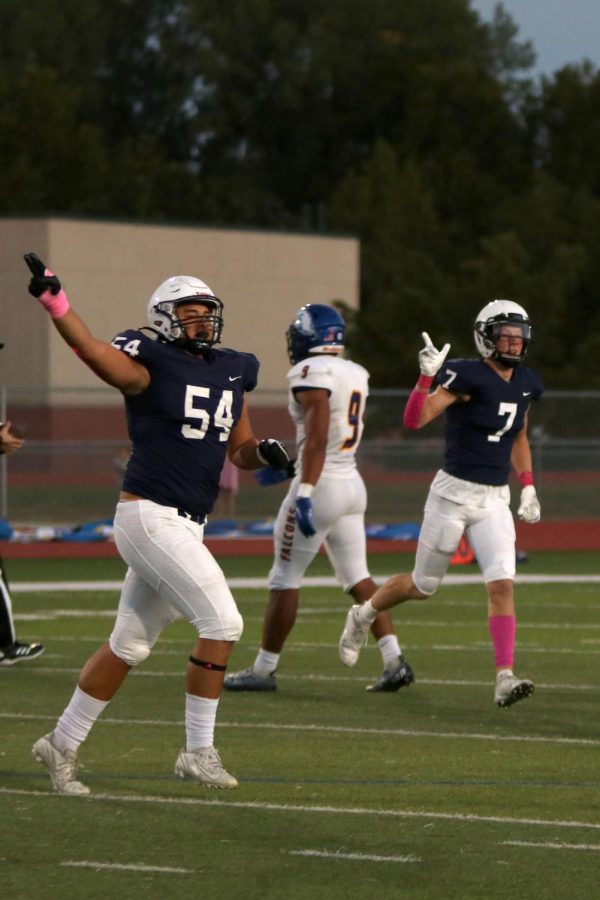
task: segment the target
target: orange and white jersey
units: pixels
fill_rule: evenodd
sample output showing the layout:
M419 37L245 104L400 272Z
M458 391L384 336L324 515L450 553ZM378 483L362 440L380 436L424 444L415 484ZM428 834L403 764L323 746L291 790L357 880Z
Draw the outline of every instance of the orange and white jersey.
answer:
M369 374L365 368L358 364L335 355L314 355L303 360L291 368L287 376L289 387L289 412L296 426L297 471L301 470L302 451L305 437L304 422L304 411L296 396L299 391L311 389L325 389L329 394L330 419L326 455L322 475L345 477L356 470L356 454L363 432L363 419L368 392Z

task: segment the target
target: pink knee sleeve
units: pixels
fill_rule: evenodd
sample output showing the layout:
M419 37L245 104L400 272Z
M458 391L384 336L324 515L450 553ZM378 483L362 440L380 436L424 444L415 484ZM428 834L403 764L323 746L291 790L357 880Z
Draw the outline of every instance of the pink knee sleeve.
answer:
M492 639L494 650L496 668L508 668L512 669L514 661L514 654L516 630L516 620L515 616L510 615L508 616L489 616L488 621L489 629Z

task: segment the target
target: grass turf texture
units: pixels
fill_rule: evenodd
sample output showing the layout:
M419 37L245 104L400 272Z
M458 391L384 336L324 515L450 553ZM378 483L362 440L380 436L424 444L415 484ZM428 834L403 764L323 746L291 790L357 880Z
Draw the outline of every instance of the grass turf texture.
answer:
M336 647L348 602L338 588L311 587L303 590L300 616L281 661L276 693L223 695L216 736L226 767L241 780L237 792L211 792L173 778L173 765L183 738L183 670L193 639L189 625L172 624L142 669L131 675L81 751L81 776L93 792L88 800L53 796L46 773L29 755L32 742L51 728L67 701L82 663L110 631L117 595L109 591L14 593L19 638L43 640L47 653L35 662L0 670L0 706L3 730L0 766L2 889L7 897L76 898L177 898L200 892L217 900L300 898L496 898L595 896L600 846L598 678L597 667L600 638L597 584L517 585L518 637L517 671L537 682L534 697L505 711L493 705L493 665L482 586L444 586L427 604L408 603L394 612L400 638L418 683L395 694L369 694L363 689L380 673L380 655L371 641L353 671L339 664ZM12 582L117 579L124 573L119 560L14 560L8 566ZM266 590L234 588L246 624L243 639L232 655L231 671L251 663L259 641ZM599 574L600 562L595 554L535 553L518 574ZM227 559L222 562L230 578L266 576L268 559ZM411 556L372 558L375 575L411 567ZM318 559L309 574L331 574L326 560ZM453 574L475 574L475 566L452 569Z

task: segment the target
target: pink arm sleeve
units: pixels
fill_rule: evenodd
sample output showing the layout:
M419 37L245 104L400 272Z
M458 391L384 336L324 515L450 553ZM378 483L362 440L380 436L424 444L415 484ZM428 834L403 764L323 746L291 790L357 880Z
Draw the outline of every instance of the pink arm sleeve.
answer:
M418 429L421 412L425 403L429 389L433 381L433 376L420 375L417 384L409 396L404 412L403 419L404 426L409 429L414 430Z

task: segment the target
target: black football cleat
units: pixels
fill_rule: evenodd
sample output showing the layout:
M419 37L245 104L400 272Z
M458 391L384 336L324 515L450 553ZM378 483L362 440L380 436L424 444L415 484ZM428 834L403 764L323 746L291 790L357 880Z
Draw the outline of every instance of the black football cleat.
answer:
M415 679L413 671L402 655L399 656L397 665L393 669L385 670L377 681L366 688L367 691L376 692L393 692L398 691L401 687L408 686L413 683Z
M40 643L25 644L16 641L7 647L0 649L0 666L11 666L19 662L29 661L38 657L44 652L44 646Z

